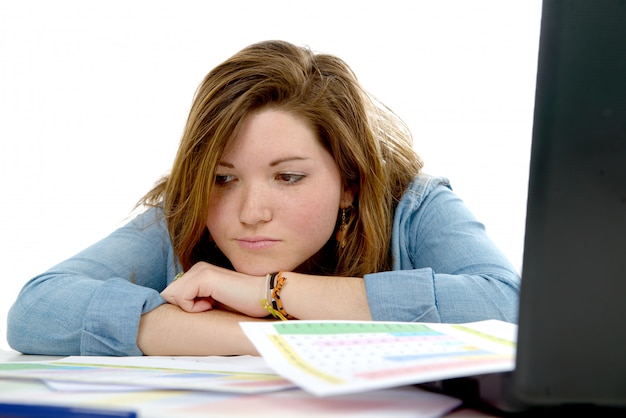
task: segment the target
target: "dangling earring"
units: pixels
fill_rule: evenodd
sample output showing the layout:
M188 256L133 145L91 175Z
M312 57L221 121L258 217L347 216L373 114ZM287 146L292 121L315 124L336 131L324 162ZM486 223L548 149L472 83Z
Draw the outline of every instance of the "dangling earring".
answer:
M336 234L336 239L339 243L341 249L345 247L345 240L344 240L346 232L347 227L346 218L346 209L342 207L341 223Z

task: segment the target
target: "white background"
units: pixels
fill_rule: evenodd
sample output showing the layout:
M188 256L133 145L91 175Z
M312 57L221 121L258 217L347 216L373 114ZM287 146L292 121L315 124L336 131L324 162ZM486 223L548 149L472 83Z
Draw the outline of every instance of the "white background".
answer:
M5 348L6 313L25 281L101 238L125 222L135 203L171 165L196 86L210 69L246 45L266 39L282 39L343 57L352 67L364 85L406 121L414 134L415 148L425 158L427 172L449 176L456 192L465 200L512 262L521 269L527 181L540 18L540 0L240 0L236 1L150 0L0 0L0 337L0 348Z

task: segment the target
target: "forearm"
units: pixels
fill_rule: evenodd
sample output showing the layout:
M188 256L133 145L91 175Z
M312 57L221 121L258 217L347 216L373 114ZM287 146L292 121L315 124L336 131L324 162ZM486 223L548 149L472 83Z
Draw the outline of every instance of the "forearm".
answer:
M270 313L263 308L262 301L270 297L268 277L251 276L217 267L207 263L200 262L195 265L178 280L170 284L161 294L164 299L188 313L216 311L215 307L222 305L244 314L243 318L254 317L265 317ZM280 292L280 299L286 312L297 319L325 319L370 320L371 315L364 282L362 278L350 277L328 277L296 273L288 271L281 274L285 281Z
M363 279L352 277L331 277L315 276L290 272L286 272L282 274L286 280L280 294L285 311L297 319L314 319L318 320L331 319L354 320L372 320Z
M177 306L169 304L165 304L142 316L140 321L137 342L138 346L145 355L188 355L192 356L223 355L258 355L254 347L245 335L240 327L239 322L260 320L235 313L221 310L212 310L204 312L194 313L185 312Z

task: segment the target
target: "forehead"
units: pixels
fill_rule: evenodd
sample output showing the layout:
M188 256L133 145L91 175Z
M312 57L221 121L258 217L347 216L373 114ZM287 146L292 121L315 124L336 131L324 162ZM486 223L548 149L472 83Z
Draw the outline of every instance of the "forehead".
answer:
M293 151L306 152L325 150L316 132L307 121L287 111L276 109L265 109L248 114L240 123L223 154L221 159L235 158L239 153L252 152L257 152L263 155L270 153L293 152Z

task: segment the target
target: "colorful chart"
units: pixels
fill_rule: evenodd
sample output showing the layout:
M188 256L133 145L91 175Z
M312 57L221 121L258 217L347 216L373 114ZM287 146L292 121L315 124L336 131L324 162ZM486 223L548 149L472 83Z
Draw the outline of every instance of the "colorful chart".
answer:
M439 379L457 377L512 369L515 345L512 340L481 329L485 326L438 324L368 322L290 321L251 327L247 332L268 363L277 371L312 392L320 395L361 390L365 388L384 387L402 384L421 383ZM264 339L258 333L265 333Z

